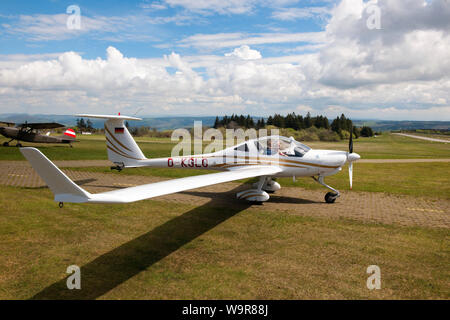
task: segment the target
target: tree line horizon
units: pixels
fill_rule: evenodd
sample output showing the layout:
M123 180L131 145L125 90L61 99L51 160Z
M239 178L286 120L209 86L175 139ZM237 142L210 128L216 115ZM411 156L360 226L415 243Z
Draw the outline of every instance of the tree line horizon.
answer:
M325 116L319 115L313 117L309 112L304 116L298 115L293 112L284 116L276 113L272 116L259 118L248 115L243 115L233 114L230 116L226 115L222 117L216 116L213 128L218 129L222 128L229 129L245 128L246 129L261 129L269 127L274 127L282 129L282 134L293 135L299 139L310 140L335 141L348 138L351 131L355 138L361 136L366 137L370 137L374 135L373 129L367 126L359 127L354 126L352 120L342 114L331 121ZM126 120L125 125L133 136L170 137L171 130L158 131L157 129L146 126L133 126L132 128ZM83 118L77 119L77 128L82 131L98 132L103 130L93 128L92 123L89 119L85 122Z
M254 117L242 115L233 114L230 116L225 115L221 119L217 115L214 123L213 128L218 129L222 127L234 129L234 128L241 127L248 129L252 128L257 130L270 126L286 129L292 129L296 131L308 129L314 127L318 129L324 128L323 129L332 131L343 137L343 131L352 132L357 139L359 136L370 137L374 135L373 129L367 126L358 127L354 126L352 120L342 114L331 121L325 116L319 115L313 117L309 112L304 116L298 115L293 112L286 115L276 114L267 118L262 117L255 122Z

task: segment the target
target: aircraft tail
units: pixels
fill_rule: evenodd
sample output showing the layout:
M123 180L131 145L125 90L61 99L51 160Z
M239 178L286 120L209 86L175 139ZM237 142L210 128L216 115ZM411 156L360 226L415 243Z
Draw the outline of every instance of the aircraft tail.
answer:
M69 178L44 155L38 149L30 147L19 148L21 152L30 163L31 165L38 174L45 182L53 193L55 197L55 201L62 202L71 202L78 203L87 202L92 195L77 185Z
M61 139L69 141L76 141L76 134L74 130L69 128L60 136ZM48 135L51 133L49 132L47 135Z
M76 116L84 117L105 119L106 120L104 124L106 141L107 145L108 159L120 167L139 167L139 160L146 160L146 158L126 127L124 122L127 120L143 120L139 118L117 115L119 116L111 115L102 115L80 114Z

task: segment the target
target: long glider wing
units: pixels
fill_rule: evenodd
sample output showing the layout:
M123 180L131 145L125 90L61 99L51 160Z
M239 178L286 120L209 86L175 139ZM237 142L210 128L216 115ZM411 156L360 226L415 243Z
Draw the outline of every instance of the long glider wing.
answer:
M187 190L242 179L261 176L269 176L280 172L281 168L274 166L261 166L247 167L224 172L189 177L165 181L101 193L95 194L91 194L77 185L69 178L43 154L38 149L29 147L19 149L39 175L46 183L54 194L56 202L93 203L128 203Z

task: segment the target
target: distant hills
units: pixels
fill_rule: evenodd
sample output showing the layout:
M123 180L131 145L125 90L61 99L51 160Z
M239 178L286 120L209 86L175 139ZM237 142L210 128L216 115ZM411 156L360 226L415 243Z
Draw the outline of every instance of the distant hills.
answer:
M353 120L353 123L358 126L370 126L374 131L404 130L431 129L450 130L450 121L398 121L376 120ZM202 121L204 126L214 126L215 116L193 117L151 117L141 116L144 121L130 121L129 126L147 126L161 130L172 130L178 128L188 128L193 127L195 121ZM59 115L37 114L32 115L24 114L0 114L0 121L4 121L20 123L26 122L58 122L70 127L75 126L77 117L69 115ZM103 128L103 120L91 119L94 128ZM262 117L254 117L256 120Z
M193 127L194 121L202 121L204 126L214 126L215 116L195 117L141 117L144 121L129 121L129 126L148 126L152 128L156 128L158 130L172 130L178 128L188 128ZM5 121L18 123L22 123L26 121L30 123L33 122L57 122L69 126L76 126L76 121L77 117L70 115L59 115L37 114L32 115L24 114L0 114L0 121ZM104 121L100 119L91 119L94 128L103 128Z

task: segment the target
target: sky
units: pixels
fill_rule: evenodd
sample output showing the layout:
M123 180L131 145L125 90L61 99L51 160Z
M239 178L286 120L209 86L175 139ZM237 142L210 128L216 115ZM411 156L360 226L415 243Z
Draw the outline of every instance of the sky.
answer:
M61 114L90 113L116 113L152 116L212 116L236 113L266 116L276 113L322 114L331 118L343 113L355 119L408 120L450 120L450 0L207 0L67 1L51 0L19 1L5 0L0 2L0 113Z

